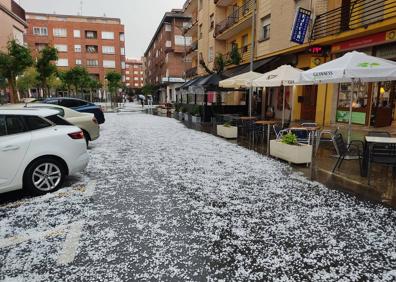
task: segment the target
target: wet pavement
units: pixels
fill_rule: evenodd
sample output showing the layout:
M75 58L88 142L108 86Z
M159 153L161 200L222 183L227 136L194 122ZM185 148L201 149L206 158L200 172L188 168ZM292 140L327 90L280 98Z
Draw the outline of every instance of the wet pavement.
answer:
M192 130L175 120L130 111L108 114L99 139L90 148L91 161L85 173L69 179L66 188L45 196L32 198L15 193L0 196L0 281L214 281L218 280L231 281L261 280L278 281L340 281L394 281L396 277L396 211L342 192L331 190L317 182L312 182L286 165L206 133Z

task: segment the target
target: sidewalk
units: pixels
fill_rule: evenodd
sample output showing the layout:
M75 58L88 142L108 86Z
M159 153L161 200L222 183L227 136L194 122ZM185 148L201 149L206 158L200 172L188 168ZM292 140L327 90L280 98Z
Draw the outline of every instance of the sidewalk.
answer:
M362 199L378 202L396 208L396 180L395 175L392 175L392 169L388 167L374 164L372 168L372 182L369 188L366 177L360 177L359 161L355 160L345 160L340 169L333 173L332 172L333 167L337 159L333 157L336 153L332 142L322 142L319 147L315 164L313 179L327 186L328 188L342 191L353 194ZM266 144L261 143L252 148L244 137L241 137L236 140L230 140L228 141L253 150L264 155L266 154ZM191 124L183 123L189 128L206 132L211 134L216 135L216 131L211 124ZM373 130L372 128L353 127L352 140L363 140L368 131ZM292 165L293 169L303 172L307 178L311 178L309 166L304 165ZM340 131L346 138L346 126L340 125ZM392 131L388 130L382 129L396 135L396 129L392 127Z

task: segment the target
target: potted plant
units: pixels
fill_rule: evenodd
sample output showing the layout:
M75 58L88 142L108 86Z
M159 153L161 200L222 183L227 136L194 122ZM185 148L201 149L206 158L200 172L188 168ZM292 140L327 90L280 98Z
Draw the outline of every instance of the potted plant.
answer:
M282 159L290 163L299 164L305 164L311 162L312 154L312 145L298 143L296 135L290 132L289 134L283 135L281 139L275 140L270 140L270 155L277 158Z
M217 125L217 135L228 139L236 139L238 135L238 129L236 126L232 126L231 122L227 122L222 125Z
M182 107L183 120L186 121L190 120L189 119L189 115L187 111L187 108L186 107Z
M179 115L179 114L181 111L181 105L180 103L176 103L175 105L174 112L174 118L178 119L179 120L180 120Z
M200 123L201 121L201 110L200 106L196 105L192 108L191 113L191 117L192 123Z

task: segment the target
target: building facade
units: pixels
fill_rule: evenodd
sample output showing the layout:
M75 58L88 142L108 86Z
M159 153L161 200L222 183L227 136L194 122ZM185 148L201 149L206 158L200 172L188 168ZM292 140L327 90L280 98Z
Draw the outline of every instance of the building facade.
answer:
M182 9L175 9L170 12L165 13L144 55L145 67L145 83L159 87L158 93L154 93L158 96L157 98L161 103L174 102L176 97L176 88L182 84L185 80L185 74L188 69L191 69L191 62L187 58L187 50L191 45L192 38L186 35L186 31L191 26L191 17L184 14Z
M134 91L138 90L142 88L144 84L144 72L143 63L141 60L135 59L126 59L126 66L125 79L126 77L125 83L126 87L133 90Z
M105 76L108 71L116 71L121 73L125 83L125 71L126 67L125 56L125 42L124 27L121 23L120 19L113 18L47 14L35 13L27 13L28 31L27 29L26 40L31 49L36 52L49 45L57 48L59 58L56 63L59 69L64 70L77 66L85 67L92 76L100 81L105 85Z
M24 9L20 7L17 3L12 0L0 0L0 50L4 50L6 48L8 40L14 39L21 44L25 43L24 42L24 34L26 31L27 25L25 13Z

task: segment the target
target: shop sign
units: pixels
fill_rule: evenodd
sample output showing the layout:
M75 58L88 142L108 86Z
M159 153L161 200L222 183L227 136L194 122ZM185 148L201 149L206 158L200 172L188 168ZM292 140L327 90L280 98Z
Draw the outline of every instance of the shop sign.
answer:
M332 53L335 53L345 51L354 50L367 47L378 45L389 42L394 41L396 41L396 30L391 30L393 31L382 32L375 34L342 42L337 44L334 44L331 49Z
M303 8L299 7L296 13L291 36L291 41L299 44L303 44L304 43L311 17L311 11Z
M352 112L352 123L357 124L365 125L366 121L366 113L362 112ZM348 111L342 111L338 110L336 113L336 121L339 122L349 122L350 114L350 112Z

